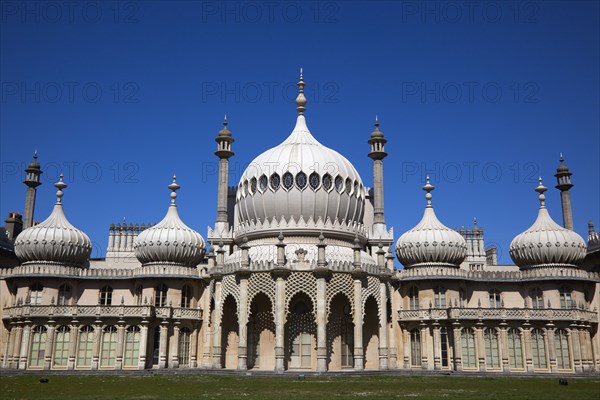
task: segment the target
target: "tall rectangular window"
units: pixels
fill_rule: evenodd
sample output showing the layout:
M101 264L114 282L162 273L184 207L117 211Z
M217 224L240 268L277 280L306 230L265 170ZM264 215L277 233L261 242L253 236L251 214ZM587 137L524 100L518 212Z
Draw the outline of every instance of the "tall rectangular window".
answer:
M473 330L469 328L463 330L461 334L462 350L462 363L464 368L476 368L477 366L476 362L475 343L475 338Z
M508 332L508 350L509 364L512 369L520 369L524 368L523 362L523 358L521 340L521 336L517 329L510 329Z
M115 361L117 340L117 330L114 326L110 326L105 328L102 339L101 356L100 365L104 367L109 367L115 365Z
M125 338L125 342L124 363L125 366L133 367L138 365L139 355L140 328L136 326L130 326L127 330Z
M493 329L489 328L485 330L484 334L486 353L486 366L492 369L500 369L499 349L498 338L497 332Z
M94 342L94 332L92 327L88 325L83 327L80 332L79 336L79 340L77 356L77 367L89 367L91 366L93 346Z

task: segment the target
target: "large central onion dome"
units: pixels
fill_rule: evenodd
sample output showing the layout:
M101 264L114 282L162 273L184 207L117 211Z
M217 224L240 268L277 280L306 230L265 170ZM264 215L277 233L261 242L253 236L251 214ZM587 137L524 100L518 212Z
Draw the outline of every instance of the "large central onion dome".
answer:
M396 253L399 260L406 268L425 266L446 266L457 267L465 260L467 253L467 248L465 239L458 233L442 224L437 218L431 203L432 196L431 193L435 187L430 184L429 177L427 177L427 181L423 189L427 192L426 196L427 204L424 214L420 222L413 228L402 235L399 239L396 246Z
M583 238L573 231L562 227L553 221L545 205L545 197L544 193L547 189L539 178L539 186L535 189L539 194L540 207L537 218L531 227L514 238L510 245L510 256L519 267L525 269L535 267L573 267L580 263L586 256L586 246Z
M205 241L199 233L193 230L183 223L179 216L175 202L177 196L176 191L181 188L176 182L176 177L174 176L173 181L168 187L171 191L171 203L165 217L157 224L141 232L136 238L134 242L134 247L136 258L143 264L172 264L193 267L200 263L204 256L205 252Z
M17 236L15 243L15 252L20 261L24 263L31 262L39 262L60 263L70 265L80 266L88 260L91 252L91 241L86 234L69 223L64 213L62 201L63 191L67 186L63 181L62 173L59 181L54 185L57 189L57 201L50 216L44 221L39 224L26 229Z
M254 159L243 173L237 189L236 202L237 221L243 228L255 222L299 221L301 217L305 222L322 220L347 224L362 223L366 196L366 190L358 173L352 164L344 157L337 152L319 143L312 135L307 126L304 114L306 99L303 93L304 83L301 73L299 84L299 95L297 99L297 122L290 136L281 144L266 151Z

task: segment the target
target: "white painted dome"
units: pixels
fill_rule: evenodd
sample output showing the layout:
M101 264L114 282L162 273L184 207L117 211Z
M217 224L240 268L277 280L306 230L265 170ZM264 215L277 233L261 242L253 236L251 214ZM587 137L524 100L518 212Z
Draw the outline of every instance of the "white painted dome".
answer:
M349 161L337 152L319 143L312 135L307 126L304 114L306 101L303 94L304 83L301 78L299 83L300 93L297 100L299 115L295 126L289 137L279 145L266 151L254 159L243 173L237 188L236 200L237 222L242 226L249 226L255 223L262 222L298 220L315 222L319 220L349 224L357 223L362 224L367 192L357 171Z
M171 202L166 215L159 223L141 232L136 238L133 245L137 259L143 264L175 264L193 267L200 263L204 256L205 252L205 242L200 234L187 226L180 219L175 202L176 192L180 187L176 182L176 178L173 176L173 182L168 188L172 190L171 197Z
M438 220L431 204L431 200L432 196L430 192L434 189L434 186L430 185L428 176L427 183L422 189L428 192L426 196L427 204L424 214L420 222L413 228L403 234L396 243L396 253L399 260L405 267L434 266L450 266L457 267L463 262L467 255L467 248L465 239L456 231L445 226Z
M583 238L573 231L565 228L553 221L545 205L545 197L543 193L547 190L541 180L536 190L539 194L540 206L537 218L531 227L514 238L510 245L510 255L515 264L522 268L550 266L576 266L586 257L586 246Z
M17 236L14 246L16 255L22 263L33 262L52 262L80 266L88 260L91 252L91 241L86 234L69 223L64 213L62 201L63 191L67 186L63 181L62 174L59 181L54 186L58 188L57 195L57 201L49 217L39 224L26 229Z

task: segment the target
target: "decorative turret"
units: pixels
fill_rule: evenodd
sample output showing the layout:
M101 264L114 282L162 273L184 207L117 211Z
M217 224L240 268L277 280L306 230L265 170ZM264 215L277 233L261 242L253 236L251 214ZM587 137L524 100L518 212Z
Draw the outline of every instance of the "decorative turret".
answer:
M168 187L171 191L171 202L166 215L159 223L141 232L136 238L133 245L137 259L144 265L153 264L172 264L193 267L200 263L204 256L205 252L205 242L201 235L184 224L180 219L175 201L177 196L176 192L180 187L176 182L176 177L173 175L173 181Z
M15 242L15 252L20 261L24 263L57 263L76 266L80 266L88 260L91 252L91 241L87 235L69 223L64 213L62 201L63 191L67 186L63 181L62 173L59 181L54 185L58 190L56 194L57 199L52 212L46 220L21 232Z
M443 266L458 267L464 260L467 255L467 248L465 239L457 232L445 226L437 219L431 203L432 196L431 192L436 188L429 182L429 176L427 176L426 184L422 189L427 192L426 197L427 203L423 217L419 223L413 228L402 235L399 239L396 246L396 253L399 260L402 264L408 268L426 266Z
M228 209L227 205L229 168L228 159L234 155L234 153L231 149L231 145L234 141L232 134L227 127L228 124L226 115L225 115L222 128L215 139L218 145L215 155L220 158L219 165L218 195L217 214L215 230L223 233L228 231Z
M586 246L584 240L574 231L562 227L553 221L545 205L545 193L548 189L543 186L541 177L539 180L539 184L535 191L539 193L540 205L537 218L533 225L525 231L514 238L510 246L510 255L516 265L524 269L539 267L575 267L583 260L586 254Z
M40 165L38 161L37 150L33 154L33 160L25 170L26 176L24 183L27 187L26 194L26 198L24 214L23 228L26 229L33 225L33 220L35 207L36 193L36 188L41 185L40 176L43 173Z
M375 118L375 128L372 132L369 141L371 152L367 155L373 160L373 174L374 196L374 224L384 224L384 200L383 177L383 160L387 155L384 147L387 142L382 131L379 130L379 123L377 115Z
M567 166L564 162L563 154L561 152L560 157L560 163L557 169L555 176L557 179L557 183L556 188L561 191L561 196L563 220L563 226L567 229L573 230L573 221L571 203L569 190L573 187L570 178L572 174Z

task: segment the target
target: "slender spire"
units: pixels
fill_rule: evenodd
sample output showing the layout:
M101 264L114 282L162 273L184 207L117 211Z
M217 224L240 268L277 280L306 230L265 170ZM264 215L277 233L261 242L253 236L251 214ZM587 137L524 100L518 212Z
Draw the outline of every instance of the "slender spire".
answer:
M431 200L432 196L431 192L436 188L434 186L430 184L430 179L429 175L427 175L426 180L426 185L422 187L423 190L427 192L427 193L425 197L427 201L427 205L426 208L432 208Z
M303 78L303 71L301 66L300 71L300 78L298 83L297 84L299 92L297 97L296 100L297 107L297 111L299 115L304 115L306 108L307 99L304 95L304 90L305 84Z
M63 190L63 189L67 188L68 185L63 182L63 175L61 172L58 182L53 185L58 189L57 194L56 192L57 200L56 204L62 204Z
M539 193L538 200L539 198L540 204L540 208L546 208L545 203L545 197L544 192L546 192L547 188L543 185L541 176L538 178L539 184L536 188L535 191Z
M174 173L173 178L173 179L172 183L167 187L173 192L170 194L171 200L171 205L175 206L175 200L177 196L177 195L176 191L180 189L180 184L179 186L176 182L176 176Z

